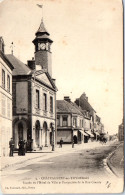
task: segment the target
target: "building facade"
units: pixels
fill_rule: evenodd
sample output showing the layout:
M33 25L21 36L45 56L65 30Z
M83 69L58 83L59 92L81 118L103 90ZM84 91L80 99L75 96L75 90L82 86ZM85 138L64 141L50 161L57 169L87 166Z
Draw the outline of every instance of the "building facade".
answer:
M0 37L0 101L1 104L0 109L0 138L1 136L0 149L1 149L0 154L2 156L8 156L9 154L9 141L12 136L12 73L13 67L11 63L9 62L4 53L4 42L2 37Z
M18 143L21 139L27 141L27 150L38 150L48 146L52 145L54 150L56 134L56 93L57 89L55 85L55 81L52 77L52 66L50 58L51 54L51 47L52 41L49 36L49 34L45 28L43 21L42 20L40 26L36 34L36 36L33 42L35 46L35 59L29 60L27 66L19 60L13 55L7 55L8 59L12 63L14 67L13 76L13 136L15 144L15 149L18 149Z
M91 140L92 142L95 138L96 140L96 133L94 125L96 121L96 112L93 108L88 101L88 98L84 92L80 97L75 100L75 102L80 109L84 116L85 120L84 128L85 132L90 136L88 138L86 135L85 140L86 143Z
M124 123L122 119L122 123L119 125L118 130L118 140L120 141L124 141Z
M89 137L89 136L84 130L84 124L86 124L86 129L89 124L90 126L90 124L86 118L84 118L84 117L78 106L75 103L71 102L70 98L67 96L63 98L65 99L63 100L57 100L57 143L59 143L62 137L64 145L65 144L72 144L70 143L79 144L84 143L85 137Z

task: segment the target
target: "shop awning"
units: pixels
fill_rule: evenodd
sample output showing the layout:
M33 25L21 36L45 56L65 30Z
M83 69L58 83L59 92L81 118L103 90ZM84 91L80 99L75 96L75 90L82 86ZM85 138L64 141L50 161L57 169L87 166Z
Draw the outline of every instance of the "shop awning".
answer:
M94 137L94 135L89 131L85 132L89 135L91 136L89 137Z
M88 136L88 133L87 135L84 131L80 130L79 130L83 135Z

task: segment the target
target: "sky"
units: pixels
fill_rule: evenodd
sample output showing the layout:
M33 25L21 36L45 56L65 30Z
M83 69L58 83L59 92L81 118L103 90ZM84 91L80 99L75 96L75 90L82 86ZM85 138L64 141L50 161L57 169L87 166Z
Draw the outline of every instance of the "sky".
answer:
M11 53L11 42L14 42L14 55L25 63L34 57L34 46L32 42L35 37L35 34L40 24L42 16L43 14L43 20L46 28L50 34L51 39L54 41L51 48L52 54L52 70L53 76L56 80L56 84L58 89L57 95L57 99L63 99L64 96L70 96L72 101L79 97L84 92L86 93L89 102L100 117L105 127L105 131L109 132L110 135L118 132L118 125L121 124L123 116L123 20L122 0L42 0L2 0L0 3L0 36L3 36L5 44L5 54ZM43 10L39 8L36 4L39 4L43 5Z

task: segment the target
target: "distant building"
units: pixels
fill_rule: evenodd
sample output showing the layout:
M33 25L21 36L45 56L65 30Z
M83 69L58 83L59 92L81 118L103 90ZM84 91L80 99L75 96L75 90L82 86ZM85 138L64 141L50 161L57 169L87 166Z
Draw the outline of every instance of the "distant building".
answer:
M55 144L56 132L56 93L57 89L55 85L55 81L52 77L51 51L51 45L53 41L50 39L49 34L44 25L42 20L40 26L36 34L36 36L33 42L35 46L35 59L29 60L27 65L22 62L13 55L11 54L7 55L8 60L12 63L14 67L13 76L13 136L15 144L15 149L19 148L18 147L18 143L20 139L26 140L27 144L27 150L35 150Z
M124 123L122 119L122 123L119 125L118 130L118 140L120 141L124 141Z
M57 142L58 144L61 138L62 138L64 143L69 143L69 144L73 142L76 144L79 143L77 144L83 143L88 141L85 140L88 140L90 134L86 133L85 130L90 130L90 118L86 116L85 118L79 107L75 104L76 103L71 102L70 98L67 96L63 98L65 99L63 100L57 100Z
M96 125L96 112L93 108L88 101L88 98L84 92L80 97L75 100L75 102L84 112L84 109L86 113L87 111L87 117L88 115L91 120L90 124L89 133L91 133L90 137L93 138L93 133L96 133L97 132ZM96 138L96 134L94 137Z
M4 156L8 156L9 154L9 141L12 136L12 73L13 67L11 63L9 62L4 53L4 42L2 37L0 37L0 104L1 102L0 111L0 131L1 137L0 142L1 140L0 146L1 152L0 150L0 155Z
M96 112L93 108L88 101L88 98L84 92L80 97L75 100L75 103L80 107L81 107L82 110L86 110L92 118L93 124L95 123L96 119ZM94 125L91 129L93 130L94 129Z

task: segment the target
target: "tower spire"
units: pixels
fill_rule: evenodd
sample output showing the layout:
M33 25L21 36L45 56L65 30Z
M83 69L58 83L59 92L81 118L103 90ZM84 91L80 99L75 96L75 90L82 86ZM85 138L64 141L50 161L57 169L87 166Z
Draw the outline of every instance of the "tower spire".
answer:
M43 17L42 17L40 25L36 33L35 32L36 37L35 38L33 41L33 42L35 46L35 62L36 66L39 65L41 65L42 69L46 69L47 71L50 75L50 76L52 75L51 58L51 45L53 41L50 39L50 35L46 29L43 21ZM39 5L37 4L38 7L42 8L42 5Z

